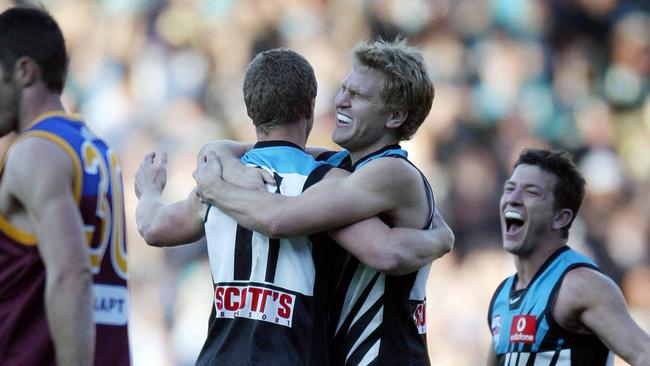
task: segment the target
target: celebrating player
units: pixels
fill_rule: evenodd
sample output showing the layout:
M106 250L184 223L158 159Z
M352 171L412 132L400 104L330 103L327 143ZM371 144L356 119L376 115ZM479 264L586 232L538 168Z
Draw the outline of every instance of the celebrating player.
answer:
M510 178L506 181L500 203L501 225L504 249L513 254L517 273L503 281L492 298L488 315L494 343L487 363L491 365L613 365L610 349L634 366L650 365L650 337L631 319L620 290L611 279L599 271L593 261L566 246L570 227L576 216L585 194L585 182L567 152L530 149L521 153Z

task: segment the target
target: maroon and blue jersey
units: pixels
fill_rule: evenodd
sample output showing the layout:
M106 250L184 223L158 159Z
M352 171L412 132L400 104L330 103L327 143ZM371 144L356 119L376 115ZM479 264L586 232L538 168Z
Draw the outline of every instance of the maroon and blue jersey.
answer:
M100 139L93 134L81 120L66 114L54 112L40 116L31 126L17 137L17 141L27 137L39 137L55 143L71 157L74 167L73 193L83 220L92 272L95 301L94 308L94 318L96 326L96 346L95 365L120 366L130 364L128 337L128 316L129 300L127 288L127 259L122 178L120 165L116 154ZM11 224L9 220L0 214L0 365L55 365L54 349L48 326L44 304L45 269L38 250L38 239L34 233L27 232Z

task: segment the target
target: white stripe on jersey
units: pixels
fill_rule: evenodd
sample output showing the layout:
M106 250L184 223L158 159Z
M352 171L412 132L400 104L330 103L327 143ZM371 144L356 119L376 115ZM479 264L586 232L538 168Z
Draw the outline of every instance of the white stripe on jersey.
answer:
M415 280L409 296L410 300L424 301L426 298L426 286L430 269L432 262L419 269Z
M360 297L369 284L372 279L378 272L361 264L359 264L351 281L345 296L344 307L339 318L336 330L336 333L338 333L343 322L346 320L352 309L357 303ZM376 303L377 299L383 295L385 290L385 276L383 273L379 273L379 277L375 283L363 306L355 316L354 321L355 322L363 315L368 308ZM349 327L353 327L351 323Z
M315 268L313 264L312 250L312 243L305 237L297 237L289 239L280 239L280 245L279 256L277 266L277 270L275 278L275 285L296 291L308 296L313 296L315 277Z
M556 351L538 352L535 356L534 366L550 366L554 358L557 355L557 359L553 366L571 366L571 349L562 349L558 356ZM509 366L525 366L530 358L531 353L523 352L514 352L506 354L504 365ZM609 366L614 366L614 358L612 353L610 351L606 365Z
M378 357L380 346L380 340L379 338L368 351L364 357L359 363L359 366L366 366L368 365Z
M207 243L207 248L213 280L215 283L222 282L232 282L234 275L234 256L235 246L230 243L221 242L226 238L235 238L237 223L230 217L213 205L209 210L208 217L204 226ZM214 245L211 245L211 238L216 241Z
M383 312L384 308L383 305L376 314L373 318L368 327L365 328L363 332L355 342L346 356L346 360L350 357L361 343L380 325L383 319ZM372 346L375 347L375 346L379 347L381 338ZM364 358L365 360L368 356L368 353ZM368 352L372 352L371 348Z

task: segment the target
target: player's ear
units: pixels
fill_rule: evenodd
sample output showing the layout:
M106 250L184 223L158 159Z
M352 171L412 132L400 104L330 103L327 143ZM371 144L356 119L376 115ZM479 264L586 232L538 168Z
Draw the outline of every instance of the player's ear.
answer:
M571 223L574 216L573 211L567 208L563 208L557 213L553 219L552 226L553 230L561 230L567 227Z
M25 56L19 58L14 65L14 79L20 88L25 88L30 86L34 84L40 77L40 68L36 61L29 57Z
M408 112L403 110L397 110L392 112L390 117L386 123L386 127L389 128L397 128L403 124L406 120L408 116Z

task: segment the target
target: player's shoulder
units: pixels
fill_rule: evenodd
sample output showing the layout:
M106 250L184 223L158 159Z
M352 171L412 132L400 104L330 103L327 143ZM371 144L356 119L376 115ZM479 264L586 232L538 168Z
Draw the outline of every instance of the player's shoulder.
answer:
M592 306L602 300L611 296L616 296L620 291L613 280L596 269L588 266L579 266L568 271L562 280L559 290L558 299L555 305L561 307L557 310L572 313Z
M30 182L30 180L38 176L41 180L49 175L65 175L73 172L74 166L70 156L70 152L64 150L61 145L48 139L37 136L26 136L21 138L11 145L7 153L5 165L5 170L8 175L22 181Z
M341 179L349 176L351 173L346 170L336 167L330 167L326 174L323 177L323 179Z
M417 168L405 158L388 156L386 157L376 158L355 170L353 174L368 179L376 179L384 181L388 183L392 182L395 184L403 184L409 182L418 182L422 179L421 174Z
M568 271L562 281L562 288L568 292L573 293L581 293L585 294L592 293L597 294L601 291L610 289L616 286L612 279L596 269L589 266L579 266Z

